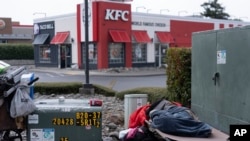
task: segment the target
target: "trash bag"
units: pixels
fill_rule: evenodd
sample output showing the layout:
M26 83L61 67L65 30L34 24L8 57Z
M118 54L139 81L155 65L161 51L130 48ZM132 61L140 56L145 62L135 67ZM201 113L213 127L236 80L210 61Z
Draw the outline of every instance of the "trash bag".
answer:
M11 101L10 111L10 115L13 119L14 118L22 116L26 116L34 111L36 108L35 104L29 95L27 86L21 86L16 89L16 92Z

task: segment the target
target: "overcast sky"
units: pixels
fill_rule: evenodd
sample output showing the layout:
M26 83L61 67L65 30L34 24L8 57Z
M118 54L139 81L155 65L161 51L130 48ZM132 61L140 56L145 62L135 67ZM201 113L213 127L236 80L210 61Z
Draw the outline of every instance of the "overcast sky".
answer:
M18 21L24 25L33 25L33 19L58 15L72 13L76 12L76 4L83 3L85 0L6 0L4 1L2 0L0 7L0 17L8 17L12 18L12 21ZM191 15L196 15L205 10L200 6L203 2L207 2L210 0L133 0L133 2L128 2L132 4L132 11L142 12L147 13L154 13L172 15L178 16L178 15L182 16ZM221 5L226 8L225 12L231 15L232 18L239 18L245 21L250 21L250 10L249 6L250 4L250 0L218 0Z

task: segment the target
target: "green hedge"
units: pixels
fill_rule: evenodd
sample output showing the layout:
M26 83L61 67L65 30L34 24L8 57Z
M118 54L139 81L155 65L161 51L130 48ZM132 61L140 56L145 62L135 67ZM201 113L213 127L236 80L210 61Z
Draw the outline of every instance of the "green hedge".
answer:
M148 100L151 104L152 103L164 97L164 98L168 99L167 89L166 88L158 87L138 87L140 88L136 88L123 91L119 92L116 93L116 97L122 100L123 100L125 95L130 94L148 94Z
M169 48L167 54L167 62L168 66L166 70L167 78L167 88L169 95L169 100L179 102L186 106L189 106L189 102L191 98L191 48Z
M30 44L1 44L0 47L0 60L14 60L12 59L17 60L33 60L34 58L34 49L32 45Z
M80 82L36 82L34 86L34 91L44 95L55 94L62 94L79 93L79 88L82 88L83 84ZM95 93L101 94L107 96L115 96L116 91L113 90L103 86L99 85L93 84L94 90L95 88Z
M124 100L124 96L127 94L148 94L148 100L151 104L152 103L164 97L164 98L168 98L167 91L167 89L166 88L158 87L141 87L127 90L119 92L113 90L107 87L96 84L93 84L95 91L96 94L100 94L105 96L109 96L113 97L114 96L119 99ZM71 93L75 94L79 93L79 88L83 88L82 87L83 84L80 82L36 82L34 86L34 91L39 93L43 95L58 94L56 95L73 94Z

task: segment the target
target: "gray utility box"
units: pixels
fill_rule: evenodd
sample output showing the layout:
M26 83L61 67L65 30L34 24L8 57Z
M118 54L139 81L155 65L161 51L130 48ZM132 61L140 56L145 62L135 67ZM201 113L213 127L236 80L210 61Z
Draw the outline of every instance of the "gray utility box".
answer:
M139 108L145 105L146 103L147 105L148 95L146 94L128 94L124 96L124 128L127 129L129 124L130 115Z
M89 106L89 100L73 99L66 99L60 98L62 99L49 99L39 100L35 101L37 107L36 111L28 116L27 139L29 141L102 141L102 107L93 106Z
M218 129L228 133L231 124L250 124L250 50L250 25L245 27L241 27L225 29L214 31L210 31L193 33L192 40L192 86L191 90L192 94L191 104L191 108L199 117L203 121L208 123Z

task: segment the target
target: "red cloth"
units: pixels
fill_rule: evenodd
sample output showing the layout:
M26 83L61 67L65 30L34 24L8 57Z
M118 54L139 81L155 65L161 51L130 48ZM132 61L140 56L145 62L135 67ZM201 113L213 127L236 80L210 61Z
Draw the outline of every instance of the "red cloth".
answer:
M149 120L148 119L146 116L145 112L148 107L150 107L150 104L145 104L147 105L142 106L133 112L130 116L129 123L128 127L131 128L135 128L139 126L141 126L145 124L145 120Z
M183 105L181 103L177 102L171 102L175 105L181 107Z

